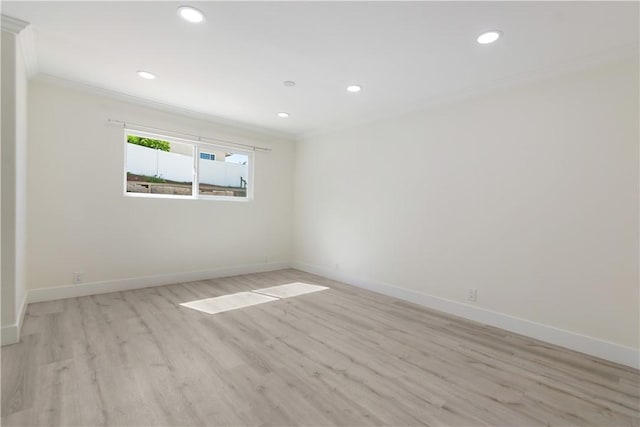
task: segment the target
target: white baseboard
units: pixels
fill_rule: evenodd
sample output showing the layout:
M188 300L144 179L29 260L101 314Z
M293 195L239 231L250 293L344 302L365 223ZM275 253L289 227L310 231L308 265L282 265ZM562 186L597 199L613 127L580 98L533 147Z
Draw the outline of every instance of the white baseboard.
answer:
M48 301L129 290L209 279L278 270L291 267L289 262L280 262L278 263L265 263L207 270L160 275L93 282L46 288L33 289L28 292L28 303L32 303Z
M23 321L28 303L27 302L27 296L25 295L21 304L17 318L15 324L7 326L1 328L0 333L0 344L1 346L13 344L20 342L20 333Z
M0 332L1 336L1 346L13 344L19 342L18 326L16 324L2 327Z
M638 369L640 369L640 350L547 325L508 315L468 304L438 297L419 292L361 278L330 269L298 262L293 262L292 267L299 270L318 275L424 306L436 310L506 330L603 359Z

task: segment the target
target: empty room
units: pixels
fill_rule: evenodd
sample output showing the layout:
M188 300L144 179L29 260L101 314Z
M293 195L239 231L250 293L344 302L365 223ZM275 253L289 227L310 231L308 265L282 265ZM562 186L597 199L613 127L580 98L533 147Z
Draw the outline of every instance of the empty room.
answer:
M640 53L640 1L269 2L219 1L1 1L1 13L1 413L1 426L510 426L640 426Z

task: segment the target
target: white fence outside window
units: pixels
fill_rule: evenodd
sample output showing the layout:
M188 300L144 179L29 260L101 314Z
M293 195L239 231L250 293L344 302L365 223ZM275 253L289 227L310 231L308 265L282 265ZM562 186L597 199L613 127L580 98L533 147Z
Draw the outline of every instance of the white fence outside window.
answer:
M127 143L127 172L138 175L156 176L166 180L181 182L193 182L193 157L181 154L158 150L134 144ZM241 187L241 179L248 180L248 166L240 164L198 159L199 163L199 183L227 187Z

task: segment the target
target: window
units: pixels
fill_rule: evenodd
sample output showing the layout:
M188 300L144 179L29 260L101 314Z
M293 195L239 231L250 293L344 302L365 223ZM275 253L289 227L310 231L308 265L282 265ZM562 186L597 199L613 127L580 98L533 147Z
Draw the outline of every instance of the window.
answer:
M253 152L142 132L127 130L125 134L125 194L130 196L183 198L188 199L249 200L251 197Z

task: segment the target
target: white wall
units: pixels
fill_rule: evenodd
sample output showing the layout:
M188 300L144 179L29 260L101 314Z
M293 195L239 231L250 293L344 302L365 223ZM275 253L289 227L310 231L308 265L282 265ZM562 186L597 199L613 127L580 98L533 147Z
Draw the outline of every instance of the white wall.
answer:
M26 235L27 231L26 178L27 161L26 157L27 135L27 79L19 33L2 30L2 38L2 148L2 214L1 218L2 250L1 288L2 302L2 344L9 344L17 341L26 297Z
M478 288L478 307L637 349L639 344L638 237L638 59L631 60L502 91L429 110L302 140L296 147L294 258L300 267L319 272L344 275L362 283L375 282L465 303L468 288ZM393 153L395 168L388 168L389 153Z
M291 257L292 185L294 147L292 142L177 115L42 79L35 79L30 82L28 201L28 237L29 253L27 282L30 290L71 284L73 272L81 272L85 283L192 272L265 263L288 262ZM272 152L255 152L255 199L250 202L132 198L123 196L124 144L123 128L105 124L109 118L273 148Z
M6 31L1 31L1 67L2 120L1 133L2 137L1 154L2 163L1 167L2 211L1 219L2 245L2 268L1 272L2 286L1 290L2 300L2 325L3 329L15 324L16 316L15 303L16 299L15 272L16 219L15 215L16 203L16 105L15 64L16 52L16 35Z
M18 36L17 47L19 52L16 56L16 161L16 296L16 316L20 316L23 305L25 301L27 290L26 280L28 255L27 248L27 188L28 160L27 156L28 126L27 120L28 114L28 82L20 36Z

